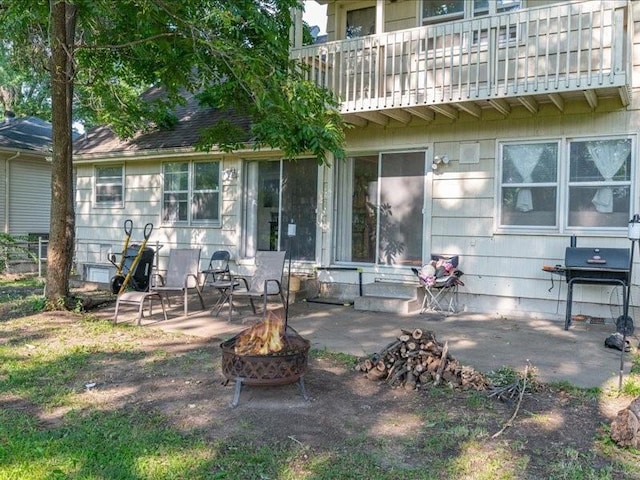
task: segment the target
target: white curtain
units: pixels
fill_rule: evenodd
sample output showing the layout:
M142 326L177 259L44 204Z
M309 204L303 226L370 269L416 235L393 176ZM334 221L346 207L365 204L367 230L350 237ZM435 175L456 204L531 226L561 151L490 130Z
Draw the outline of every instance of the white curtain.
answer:
M588 142L586 145L597 169L606 181L611 181L628 157L630 150L629 142L625 141L601 141L597 142ZM613 213L613 189L610 187L601 187L597 191L592 200L592 202L598 212L605 213Z
M508 154L514 166L522 178L522 183L532 183L531 174L538 163L546 147L544 144L530 144L528 145L516 145L508 146ZM516 205L516 210L523 212L527 212L533 210L533 206L531 189L527 188L522 188L518 191Z

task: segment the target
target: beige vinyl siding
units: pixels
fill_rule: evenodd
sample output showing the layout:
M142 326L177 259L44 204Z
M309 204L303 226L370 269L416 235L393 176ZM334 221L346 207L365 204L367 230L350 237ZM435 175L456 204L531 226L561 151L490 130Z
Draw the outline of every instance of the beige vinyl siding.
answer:
M480 122L463 114L454 122L437 115L433 123L414 118L407 126L391 120L387 127L374 126L346 131L350 151L396 151L411 148L427 148L430 157L447 154L450 163L426 174L431 191L430 206L431 216L425 220L424 232L429 251L433 253L460 254L465 286L461 291L470 310L493 310L498 304L503 312L529 308L554 313L560 301L566 299L566 283L559 277L555 278L554 289L550 291L550 275L542 271L543 264L563 264L565 251L570 239L569 234L527 232L523 233L499 233L495 227L497 179L497 142L521 139L562 139L589 136L638 134L640 123L637 94L631 109L621 110L618 102L602 102L594 113L585 102L569 103L561 116L552 105L542 105L537 115L532 115L523 108L514 108L507 119L491 112ZM611 286L582 286L575 290L575 300L596 304L602 314L608 314ZM629 247L626 236L579 235L578 244L608 247ZM460 143L479 142L479 163L459 164ZM637 162L637 150L640 145L636 137L634 155ZM638 199L638 187L640 183L636 181L634 198ZM635 211L640 208L636 199ZM634 293L632 298L638 298L640 294ZM580 305L573 310L579 312Z
M417 4L417 0L403 1L392 4L388 2L385 3L385 20L384 31L389 32L416 27L418 25L417 16L418 9ZM344 38L344 31L342 31L345 23L345 17L347 9L365 8L376 4L375 0L356 1L354 0L341 0L337 2L329 2L327 10L327 32L328 40L331 41Z
M162 269L168 257L170 248L198 247L202 249L201 266L206 266L213 251L226 248L237 259L238 231L237 225L239 216L237 209L240 201L237 180L229 181L223 179L221 193L221 221L219 226L187 225L161 225L162 191L161 158L153 160L127 160L124 164L124 207L100 207L95 205L94 188L95 165L77 165L76 196L76 256L79 264L108 264L107 255L111 253L121 253L125 237L124 224L127 219L133 220L133 230L131 241L140 244L143 240L144 227L148 223L153 224L153 231L147 245L154 248L160 244L159 257L159 265ZM212 158L222 162L221 169L233 167L240 170L240 161ZM166 161L185 161L180 158L167 158ZM123 164L117 162L111 164Z
M385 19L384 32L390 32L413 28L420 25L420 0L399 0L391 2L389 0L385 0L384 4L385 14ZM345 8L350 7L354 4L355 0L338 0L336 1L329 1L327 9L327 33L329 41L344 39L343 31L337 32L335 28L342 29ZM558 3L564 3L560 0L524 0L524 6L537 7ZM373 0L369 0L369 3L359 2L357 8L361 8L365 6L373 6L376 2ZM336 20L340 25L336 28Z
M9 193L10 200L9 211L9 233L15 235L31 233L45 233L49 232L51 196L51 165L44 160L36 159L28 159L22 156L11 161L9 165L9 174L10 178Z

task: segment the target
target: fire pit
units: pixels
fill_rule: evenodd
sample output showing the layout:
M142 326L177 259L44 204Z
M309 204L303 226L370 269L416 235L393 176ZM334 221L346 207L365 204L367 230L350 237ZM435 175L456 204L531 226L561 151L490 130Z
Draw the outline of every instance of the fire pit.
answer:
M226 379L235 381L235 390L231 407L237 407L239 400L242 385L269 386L284 385L297 382L303 399L308 400L303 379L306 372L310 342L302 337L292 328L285 325L284 315L280 315L281 311L269 311L263 321L249 328L232 338L220 344L222 351L222 372Z

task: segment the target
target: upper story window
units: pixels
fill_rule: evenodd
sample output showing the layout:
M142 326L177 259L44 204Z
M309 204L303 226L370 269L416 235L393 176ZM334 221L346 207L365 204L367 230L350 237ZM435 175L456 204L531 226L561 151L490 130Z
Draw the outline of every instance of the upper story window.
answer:
M501 143L499 157L501 177L499 216L499 224L502 229L545 228L561 231L569 231L579 229L626 229L632 206L632 139L628 137L571 139L565 141Z
M98 206L123 206L124 184L124 169L122 165L115 166L104 166L96 167L95 172L95 204Z
M492 15L522 8L523 0L455 0L451 1L431 0L422 0L422 7L421 12L423 24L429 24L445 22L454 20Z
M175 162L163 164L163 176L164 186L162 216L163 223L217 223L220 219L220 162Z
M346 25L345 38L347 39L360 37L374 34L376 31L376 9L375 6L350 10L346 11Z

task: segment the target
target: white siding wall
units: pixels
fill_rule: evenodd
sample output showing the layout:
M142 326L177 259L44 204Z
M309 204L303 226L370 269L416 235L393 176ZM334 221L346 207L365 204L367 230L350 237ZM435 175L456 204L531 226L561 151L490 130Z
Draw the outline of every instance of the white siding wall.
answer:
M9 196L10 200L9 211L9 233L15 235L31 233L45 233L49 231L49 223L51 199L51 165L43 159L31 159L21 156L9 162Z
M427 211L431 212L423 232L430 252L445 254L460 254L465 286L462 291L467 309L473 311L537 313L563 315L566 286L557 277L555 289L549 292L550 276L540 270L542 265L564 263L564 248L569 245L569 235L502 234L496 232L494 225L496 197L496 145L500 140L546 138L557 138L592 135L638 134L640 122L640 4L635 4L633 13L636 24L633 55L634 69L633 102L626 110L621 108L619 100L604 101L592 112L586 102L569 103L561 114L553 105L543 105L535 116L523 108L514 108L507 119L494 111L484 111L481 121L462 113L455 123L438 115L430 125L416 117L407 125L393 122L386 127L372 125L347 131L348 152L394 151L425 147L431 156L447 154L451 161L434 173L428 173L427 190L431 196ZM125 207L107 210L93 206L93 165L77 165L77 263L105 263L108 250L119 254L124 239L123 224L128 217L134 221L133 241L141 241L143 225L149 221L156 226L149 244L162 243L161 257L166 258L170 247L199 246L203 248L202 267L215 249L226 248L237 258L240 238L241 203L240 174L237 179L223 184L221 228L176 228L160 226L161 192L160 160L148 161L127 161L125 168ZM320 182L321 242L317 250L324 266L331 262L333 221L333 169L323 171ZM580 287L575 290L575 301L589 303L583 308L601 308L597 313L606 314L611 287ZM582 236L578 244L608 247L628 247L627 237ZM460 142L477 142L480 148L479 163L460 164ZM390 9L394 4L403 10L393 20L399 25L406 21L413 0L385 5ZM226 157L222 168L235 167L240 171L241 160ZM640 264L636 264L633 281L636 286L640 279ZM370 267L364 275L380 275L376 268ZM640 302L640 293L634 285L633 299ZM329 6L330 25L335 12L332 2ZM398 277L412 278L412 273L397 272ZM638 211L640 204L636 190L634 209ZM577 314L582 307L578 305L573 310ZM636 170L636 189L640 183ZM635 158L639 158L637 140Z
M124 206L107 208L94 206L94 176L95 165L76 165L76 261L78 270L82 272L82 266L86 264L108 264L109 253L121 254L125 238L124 225L125 220L130 219L134 222L131 243L140 244L143 240L143 231L146 223L152 223L154 227L147 245L151 247L161 246L159 253L159 268L163 269L171 248L202 247L201 266L206 266L213 251L221 249L229 250L234 258L237 258L239 211L238 213L239 195L236 180L223 182L222 191L221 227L161 226L162 190L161 160L128 161L124 164L125 178ZM222 168L234 167L240 170L240 160L223 160Z
M471 311L538 313L564 315L566 286L560 277L555 277L555 288L549 292L551 282L549 274L541 271L542 265L563 264L565 250L571 238L566 234L499 234L493 225L496 212L496 154L498 141L514 139L559 138L580 136L638 134L640 129L640 4L636 4L633 12L635 24L633 59L634 66L632 103L626 110L622 109L618 100L604 101L593 112L585 102L570 103L562 114L552 105L542 105L537 115L532 115L523 108L514 108L507 119L494 112L483 111L482 122L462 114L456 122L438 116L430 125L416 118L407 126L392 123L386 127L373 126L347 131L349 150L390 151L425 146L434 155L449 155L450 163L429 174L432 193L431 204L432 214L425 228L425 238L429 239L431 253L460 254L465 285L463 289L465 306ZM612 288L605 286L579 286L574 291L574 314L583 310L592 315L610 316ZM599 236L578 236L579 246L630 247L625 235L615 237ZM459 164L460 142L479 142L480 159L478 164ZM633 281L632 301L640 307L640 266L636 252ZM636 167L633 211L640 210L640 168ZM640 159L638 152L640 138L636 138L634 156L637 164Z

